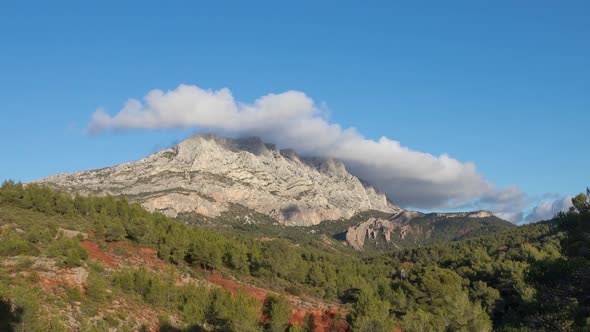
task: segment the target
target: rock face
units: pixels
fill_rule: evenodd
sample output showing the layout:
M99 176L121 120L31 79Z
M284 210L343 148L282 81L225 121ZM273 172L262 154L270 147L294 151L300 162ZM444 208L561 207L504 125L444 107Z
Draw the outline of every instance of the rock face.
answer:
M416 217L424 215L422 213L414 211L400 211L400 212L391 216L390 218L386 219L372 217L365 221L356 225L349 227L346 233L346 243L350 246L357 250L363 250L366 240L375 240L381 233L386 241L390 243L392 234L396 229L400 229L400 237L403 238L407 232L412 229L409 225L410 221Z
M479 210L479 211L468 212L446 213L436 213L436 216L444 218L488 218L493 216L492 212L483 210Z
M371 217L366 220L348 228L345 235L345 243L357 250L363 250L366 244L384 242L399 248L408 235L413 235L412 242L419 238L427 243L431 237L444 237L444 240L452 240L473 232L481 230L493 232L513 225L496 217L490 211L483 211L451 213L434 213L426 214L415 211L402 210L388 218Z
M210 135L196 135L171 148L161 151L141 160L101 169L53 176L36 181L62 190L90 194L125 196L131 201L138 202L151 211L159 211L173 218L180 213L194 212L213 218L229 208L230 203L236 203L270 216L283 224L304 226L317 224L324 220L346 219L361 211L376 210L391 213L397 213L403 210L389 202L384 195L349 173L341 162L330 159L300 157L291 150L278 150L274 145L266 144L256 137L233 139Z

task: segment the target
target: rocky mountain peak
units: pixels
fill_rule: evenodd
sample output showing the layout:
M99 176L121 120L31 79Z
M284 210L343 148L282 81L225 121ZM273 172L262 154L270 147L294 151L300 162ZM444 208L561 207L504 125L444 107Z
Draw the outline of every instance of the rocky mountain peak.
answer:
M83 193L120 195L139 203L153 211L159 211L173 217L183 213L196 213L211 217L218 216L232 204L238 204L267 215L286 225L313 225L325 220L348 218L359 212L371 210L395 213L402 210L390 203L384 195L349 173L340 161L331 159L314 157L300 157L291 149L280 150L272 144L265 143L259 137L229 138L208 134L200 134L188 138L177 145L159 152L140 160L102 169L53 176L37 181L64 190Z
M302 160L308 165L314 168L323 173L339 176L345 176L349 174L344 165L341 161L331 158L307 157Z
M261 138L255 136L238 138L229 138L220 136L213 134L199 134L191 137L178 144L178 147L182 149L193 149L197 147L209 147L214 144L221 148L223 148L233 152L241 152L239 151L249 152L255 155L265 155L277 150L276 145L264 143Z

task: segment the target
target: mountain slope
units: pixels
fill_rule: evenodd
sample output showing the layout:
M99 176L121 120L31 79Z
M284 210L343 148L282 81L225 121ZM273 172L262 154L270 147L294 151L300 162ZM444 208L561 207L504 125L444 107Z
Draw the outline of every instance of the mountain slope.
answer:
M284 300L289 325L304 325L306 315L311 315L315 326L339 324L339 331L350 331L344 317L346 312L334 298L327 300L312 296L314 290L298 287L300 295L289 294L282 286L258 279L238 280L230 276L229 263L237 269L235 275L242 276L250 270L235 262L246 262L246 257L238 257L237 247L244 249L247 243L179 223L159 215L153 215L136 205L106 197L72 198L66 195L33 185L23 186L9 183L0 186L0 331L235 331L263 332L264 323L269 317L263 315L263 304L266 299L280 295ZM224 252L224 261L204 266L203 261L191 259L191 263L170 259L162 249L170 254L178 249L179 233L190 237L190 242L200 253L235 248ZM162 243L156 247L152 241ZM135 225L133 220L142 220Z
M317 224L324 220L347 219L361 211L376 210L391 213L400 212L400 208L388 202L386 196L349 173L341 162L330 159L300 157L290 150L279 150L273 145L264 143L257 137L233 139L210 135L196 135L171 148L158 152L144 159L98 170L84 171L71 174L60 174L36 181L64 191L86 194L100 194L123 195L132 201L140 203L150 211L158 211L172 217L182 213L196 213L209 217L217 217L233 203L240 204L257 212L265 214L283 224L305 226Z

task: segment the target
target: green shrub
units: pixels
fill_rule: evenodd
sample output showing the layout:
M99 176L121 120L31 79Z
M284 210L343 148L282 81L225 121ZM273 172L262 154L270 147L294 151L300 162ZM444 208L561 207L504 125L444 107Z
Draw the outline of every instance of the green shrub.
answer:
M21 271L25 271L29 269L33 266L34 262L30 257L19 257L17 261L15 267L16 269Z
M127 235L126 231L124 227L121 223L120 221L116 220L117 221L112 221L106 224L105 227L105 239L107 242L111 242L123 240L126 236Z
M302 291L300 287L294 286L290 286L286 288L285 287L285 291L290 294L292 295L299 296L302 294Z
M21 234L9 229L10 230L4 230L0 235L0 255L3 256L32 255L36 254L39 251L29 242L22 238Z
M72 238L62 237L55 241L54 241L48 249L47 252L48 257L60 258L63 265L67 267L74 267L81 266L84 260L88 259L88 253L86 249L81 246L77 238Z
M291 314L291 310L290 305L286 297L282 296L277 296L270 294L264 299L263 309L263 313L265 316L267 324L266 325L266 330L272 332L285 332L289 325L289 319Z
M106 291L107 287L107 283L103 277L91 271L89 274L86 285L86 295L90 298L100 302L105 300L107 297L107 293Z
M53 240L57 233L57 228L54 224L50 226L50 225L43 223L36 222L30 227L26 233L26 239L33 243L49 243Z

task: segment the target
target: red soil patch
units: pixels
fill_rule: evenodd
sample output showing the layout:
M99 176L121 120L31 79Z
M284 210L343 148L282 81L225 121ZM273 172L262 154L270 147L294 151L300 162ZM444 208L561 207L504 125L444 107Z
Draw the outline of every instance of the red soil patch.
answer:
M144 254L147 255L154 255L154 257L157 253L157 250L152 248L147 248L141 247L143 248L139 248L139 251Z
M157 250L150 248L141 247L140 249L139 247L139 252L143 255L143 259L149 264L155 266L163 266L163 264L161 260L157 257Z
M213 274L208 277L209 281L223 288L229 290L233 295L237 294L238 290L245 290L249 296L256 298L261 304L263 303L265 298L269 291L251 286L247 286L234 281L223 278L220 274Z
M292 312L289 322L291 324L295 324L301 326L305 323L304 321L306 314L310 311L303 309L293 309Z
M96 243L86 240L81 242L81 244L89 253L89 256L94 259L98 260L102 262L106 265L113 268L118 268L119 266L111 255L101 250Z
M42 287L45 288L51 288L58 285L58 282L56 280L48 279L45 278L41 280Z
M290 324L303 325L305 316L309 314L313 316L314 324L314 332L336 331L347 332L351 330L348 324L344 319L335 320L339 314L343 317L348 313L346 311L336 307L327 309L309 309L298 307L292 303L295 308L292 310L292 314L289 320ZM212 274L207 278L210 282L230 291L234 296L240 290L245 290L249 296L256 298L262 305L269 291L262 289L247 285L242 284L236 281L226 279L222 276L218 274Z
M313 332L337 331L346 332L350 331L350 327L345 319L344 319L346 312L337 308L332 308L324 310L318 309L314 310L304 309L292 309L292 315L289 321L292 324L301 326L306 323L305 318L309 315L313 320L313 325L314 327Z
M157 250L145 247L137 247L126 241L108 242L109 251L117 261L136 266L144 265L149 269L153 271L158 270L163 270L167 265L157 257ZM121 251L122 248L124 250L124 254L119 255L116 253Z

